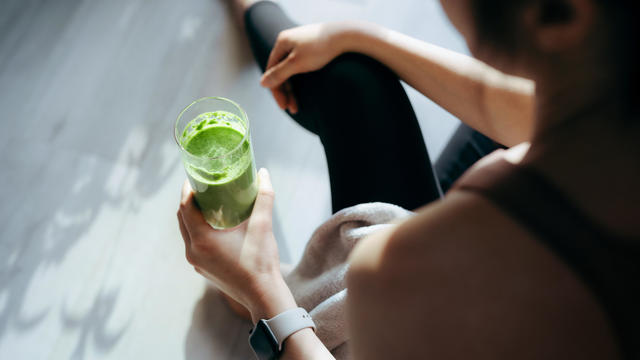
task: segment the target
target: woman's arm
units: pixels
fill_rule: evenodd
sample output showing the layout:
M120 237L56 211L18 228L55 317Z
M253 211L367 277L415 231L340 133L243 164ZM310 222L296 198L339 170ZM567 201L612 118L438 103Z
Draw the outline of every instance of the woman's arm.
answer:
M259 180L259 190L251 216L248 221L235 228L222 231L213 229L205 220L195 202L193 193L187 181L183 187L181 203L177 214L179 226L185 245L187 260L197 272L212 282L228 297L249 311L254 324L261 319L270 319L283 312L297 307L296 301L281 275L277 246L272 230L272 214L274 195L268 172L263 169L258 172ZM311 329L304 329L293 334L285 340L281 359L312 359L325 360L334 358Z
M532 129L534 85L532 81L507 75L471 57L424 42L392 30L368 23L352 23L349 30L345 32L343 49L348 52L358 52L376 59L391 69L405 82L460 119L468 125L495 140L509 146L528 140Z
M297 110L295 102L283 88L282 84L292 75L317 70L341 53L348 52L362 53L379 61L391 69L404 81L469 125L500 143L511 146L529 139L533 122L533 101L534 85L531 81L504 74L471 57L448 50L373 24L362 22L337 22L303 26L283 31L276 42L262 80L263 85L272 88L281 107Z
M248 305L253 324L255 324L261 319L270 319L283 312L297 307L296 303L289 289L281 276L276 275L274 280L269 281L269 287L255 292L262 296L253 296L253 300ZM329 351L320 340L312 329L306 328L295 333L288 337L285 341L280 359L285 360L329 360L334 358Z

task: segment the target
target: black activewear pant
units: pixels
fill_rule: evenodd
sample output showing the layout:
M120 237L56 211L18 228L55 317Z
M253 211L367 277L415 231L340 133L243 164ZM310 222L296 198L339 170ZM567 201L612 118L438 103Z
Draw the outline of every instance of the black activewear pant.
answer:
M359 54L349 53L340 56L319 71L294 76L290 79L299 112L290 116L303 127L319 136L325 151L329 171L333 213L356 204L376 201L390 203L412 210L439 198L464 171L476 161L498 147L496 143L464 125L460 126L433 168L412 106L397 76L385 66L370 58ZM252 5L245 13L246 30L255 59L264 72L272 48L280 31L297 26L278 5L270 1L261 1Z

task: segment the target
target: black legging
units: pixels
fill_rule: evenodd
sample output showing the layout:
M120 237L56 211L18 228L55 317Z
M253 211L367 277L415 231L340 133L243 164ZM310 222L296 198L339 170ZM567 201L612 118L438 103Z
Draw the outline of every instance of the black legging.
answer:
M477 160L496 148L497 144L466 126L461 126L447 146L435 167L439 176L435 175L413 108L397 76L385 66L364 55L350 53L339 56L319 71L294 76L290 80L299 110L292 118L305 128L319 136L324 148L328 164L332 198L332 207L334 212L356 204L376 201L391 203L412 210L439 198L462 173ZM258 64L264 72L272 48L280 31L298 25L289 19L278 5L270 1L261 1L252 5L245 13L245 26L252 50Z

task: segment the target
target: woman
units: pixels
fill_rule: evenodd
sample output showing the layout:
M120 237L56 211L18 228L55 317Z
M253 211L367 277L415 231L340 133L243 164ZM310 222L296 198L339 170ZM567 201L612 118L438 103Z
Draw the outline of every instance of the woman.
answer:
M386 201L411 209L427 204L413 217L361 241L350 256L348 315L350 337L355 359L470 358L614 359L639 357L640 229L640 156L635 63L637 59L636 1L628 0L442 0L443 7L478 61L370 24L341 22L295 27L272 2L241 3L248 35L258 62L266 70L261 83L272 90L277 103L304 126L320 135L329 163L334 211L361 202ZM268 319L297 306L280 273L275 242L271 230L273 195L267 172L260 170L260 193L248 225L228 233L214 232L204 222L193 201L192 193L186 184L178 216L190 263L250 312L253 320ZM476 164L441 198L412 110L396 78L400 78L486 136L511 148L494 152ZM286 359L332 358L309 327L288 337L280 357ZM348 146L361 133L361 146Z

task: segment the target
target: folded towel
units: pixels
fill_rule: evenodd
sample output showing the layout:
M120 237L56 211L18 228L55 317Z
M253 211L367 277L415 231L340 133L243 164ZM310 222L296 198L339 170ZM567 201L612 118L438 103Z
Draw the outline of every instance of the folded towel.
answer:
M285 280L290 288L299 306L305 308L310 314L316 324L318 336L337 359L350 359L349 353L345 311L346 289L345 276L348 268L347 259L355 244L364 237L383 228L394 226L390 223L396 219L411 216L411 212L394 205L383 203L367 203L344 209L338 212L316 230L307 244L301 260L295 268L285 276Z

